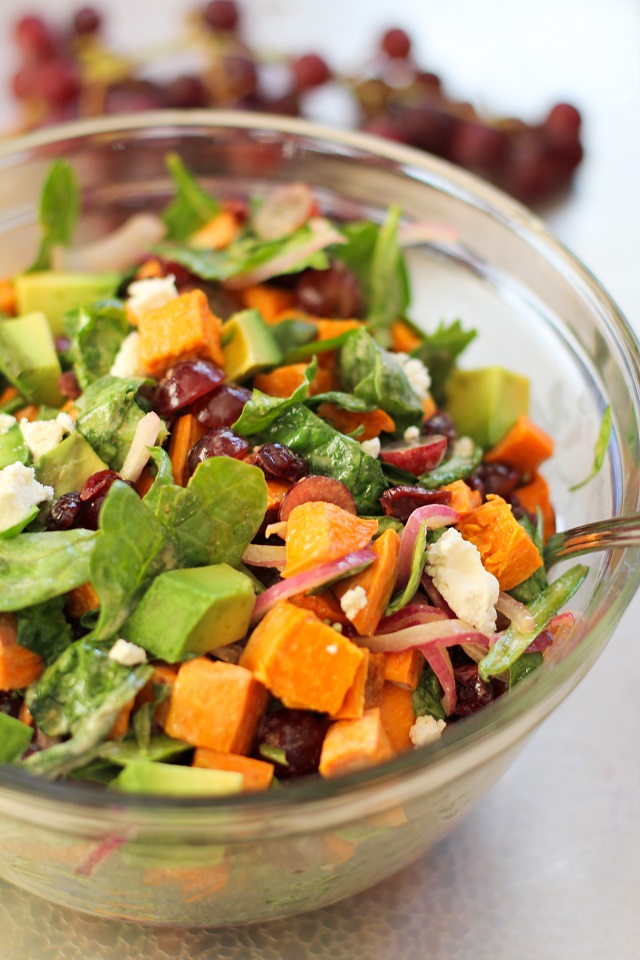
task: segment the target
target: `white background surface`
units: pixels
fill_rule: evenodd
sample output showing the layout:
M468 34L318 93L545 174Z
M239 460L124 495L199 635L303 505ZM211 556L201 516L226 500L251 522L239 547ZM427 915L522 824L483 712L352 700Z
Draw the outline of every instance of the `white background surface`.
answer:
M505 777L450 837L412 867L373 890L316 914L277 924L217 932L162 931L87 919L50 906L0 884L0 960L165 960L229 960L325 958L477 960L632 960L640 956L640 704L640 646L638 632L640 601L637 597L600 661L566 703L546 722ZM318 49L335 65L348 70L373 49L378 32L390 25L404 26L414 35L418 62L442 75L453 95L531 120L541 119L553 101L569 99L583 111L586 156L570 197L542 214L556 234L581 258L615 298L636 332L640 334L640 273L637 232L640 221L640 5L632 0L539 0L534 4L505 0L410 0L354 2L343 0L243 0L247 36L265 49ZM109 12L110 36L121 49L169 37L186 5L178 0L102 0ZM4 89L14 61L8 38L9 24L22 12L42 10L57 18L78 5L64 1L0 2L0 84ZM0 116L6 129L11 119L10 98L0 96Z

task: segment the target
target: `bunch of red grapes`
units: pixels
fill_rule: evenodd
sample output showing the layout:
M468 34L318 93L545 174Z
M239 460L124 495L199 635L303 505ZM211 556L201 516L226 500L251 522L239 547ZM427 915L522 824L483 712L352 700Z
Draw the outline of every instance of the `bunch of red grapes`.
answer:
M212 0L190 15L188 41L204 55L205 67L199 72L178 76L162 84L143 78L139 61L129 63L108 51L101 41L102 16L92 7L79 8L66 28L56 29L38 16L24 16L15 24L15 37L22 61L13 78L13 93L25 107L25 126L36 126L82 116L164 108L224 107L304 116L309 92L326 84L338 84L348 90L358 108L359 128L433 153L479 174L528 204L540 203L567 186L582 158L579 111L569 103L556 103L541 123L529 124L515 118L487 118L469 103L456 101L447 95L439 76L420 67L413 59L409 34L399 28L388 29L379 40L377 51L359 75L346 77L335 73L323 57L311 52L283 60L288 85L283 94L274 96L263 81L268 67L258 51L250 48L242 38L240 10L235 0ZM111 67L101 73L89 68L102 57Z

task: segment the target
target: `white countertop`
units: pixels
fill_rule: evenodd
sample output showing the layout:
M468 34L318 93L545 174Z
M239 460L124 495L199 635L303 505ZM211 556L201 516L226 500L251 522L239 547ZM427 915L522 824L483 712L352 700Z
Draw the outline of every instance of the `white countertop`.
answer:
M376 960L424 957L433 960L632 960L640 955L640 768L637 740L640 730L640 644L637 637L640 595L632 604L604 654L577 690L544 724L509 771L454 832L411 867L372 890L330 908L284 922L220 931L157 930L83 917L44 903L0 882L0 955L3 960L238 960L295 960L336 957ZM317 49L345 69L359 62L384 27L400 24L413 34L421 63L443 76L456 96L486 104L491 110L537 119L557 100L572 100L583 112L586 155L570 197L543 214L553 231L600 279L640 334L640 273L637 235L640 213L640 6L633 0L540 0L532 5L505 0L451 0L439 4L418 0L373 0L352 6L346 23L344 0L296 0L243 0L249 37L276 48ZM109 0L111 34L117 42L134 46L137 38L163 39L185 5L177 0ZM0 7L0 83L5 87L12 61L6 26L20 13L55 9L57 15L81 5L63 0L6 0ZM9 123L11 101L0 99L0 118Z

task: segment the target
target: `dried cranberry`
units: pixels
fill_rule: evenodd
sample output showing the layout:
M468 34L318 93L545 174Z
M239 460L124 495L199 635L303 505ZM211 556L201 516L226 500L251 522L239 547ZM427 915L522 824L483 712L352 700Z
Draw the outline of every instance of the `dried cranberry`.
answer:
M444 410L437 410L432 416L422 422L421 428L421 432L423 436L438 435L444 435L447 439L447 454L450 455L457 438L457 432L453 421L450 415Z
M287 482L294 483L310 473L307 461L285 445L280 443L267 443L260 447L253 456L252 463L260 468L267 477Z
M361 316L364 308L364 302L359 282L353 272L344 264L335 260L327 270L306 269L302 274L296 284L294 292L296 305L307 313L326 318L343 319Z
M251 398L251 391L241 386L230 384L225 384L191 404L189 410L197 420L209 429L218 427L231 426L239 417L246 403Z
M191 449L188 455L188 470L191 475L200 462L216 456L226 456L236 458L243 458L251 448L249 442L238 434L226 427L220 427L209 430Z
M80 494L80 500L85 501L92 500L97 496L102 495L107 493L114 481L120 479L119 473L111 470L103 470L93 474L86 480L84 485Z
M262 722L258 736L258 742L283 750L288 764L276 764L276 775L280 778L295 777L317 773L322 745L329 723L327 719L307 710L283 709L266 717Z
M66 530L72 528L75 524L83 508L83 503L79 494L74 492L70 492L62 495L52 506L46 521L46 527L47 531Z
M471 664L454 667L454 675L456 683L457 701L453 716L457 718L468 716L493 701L494 693L491 683L483 681L478 675L477 664Z
M185 407L194 401L208 394L221 384L225 375L223 369L210 361L202 359L194 359L180 362L169 370L156 389L154 400L154 409L162 416L166 416Z
M380 502L384 514L406 522L413 511L419 507L434 503L445 504L451 500L451 492L444 490L429 491L417 486L411 486L399 485L384 492L380 498Z
M62 373L58 379L58 386L62 394L69 399L74 400L78 398L82 392L77 380L76 375L71 369Z
M490 494L494 494L506 499L512 494L516 487L521 484L522 474L517 469L502 463L489 463L483 462L466 481L468 485L482 494L483 498Z

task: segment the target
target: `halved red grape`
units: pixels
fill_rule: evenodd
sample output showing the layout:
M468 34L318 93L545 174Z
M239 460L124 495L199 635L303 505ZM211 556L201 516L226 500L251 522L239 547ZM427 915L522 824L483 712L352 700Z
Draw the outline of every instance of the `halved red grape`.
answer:
M194 402L190 405L189 412L193 414L199 422L209 429L214 428L231 426L239 417L246 403L251 397L251 390L235 384L223 384L210 393Z
M355 515L357 511L355 501L349 489L342 483L336 479L317 475L313 475L304 478L295 483L285 495L279 509L279 520L286 520L295 507L309 501L324 501L333 503L350 513Z
M324 318L344 319L360 317L364 308L364 300L359 282L352 270L340 261L333 261L327 270L308 269L303 272L296 284L294 292L296 305L306 312Z
M211 392L223 382L225 375L224 370L213 362L203 359L194 359L180 362L171 368L157 387L154 398L154 409L162 416L166 416L179 410Z
M216 456L226 456L238 459L243 458L251 448L249 442L238 434L226 427L220 427L209 430L191 449L188 455L188 471L192 475L199 463Z
M439 435L434 435L424 439L423 441L393 443L381 449L380 458L385 462L418 476L426 471L431 470L438 466L446 453L447 445L447 437Z

